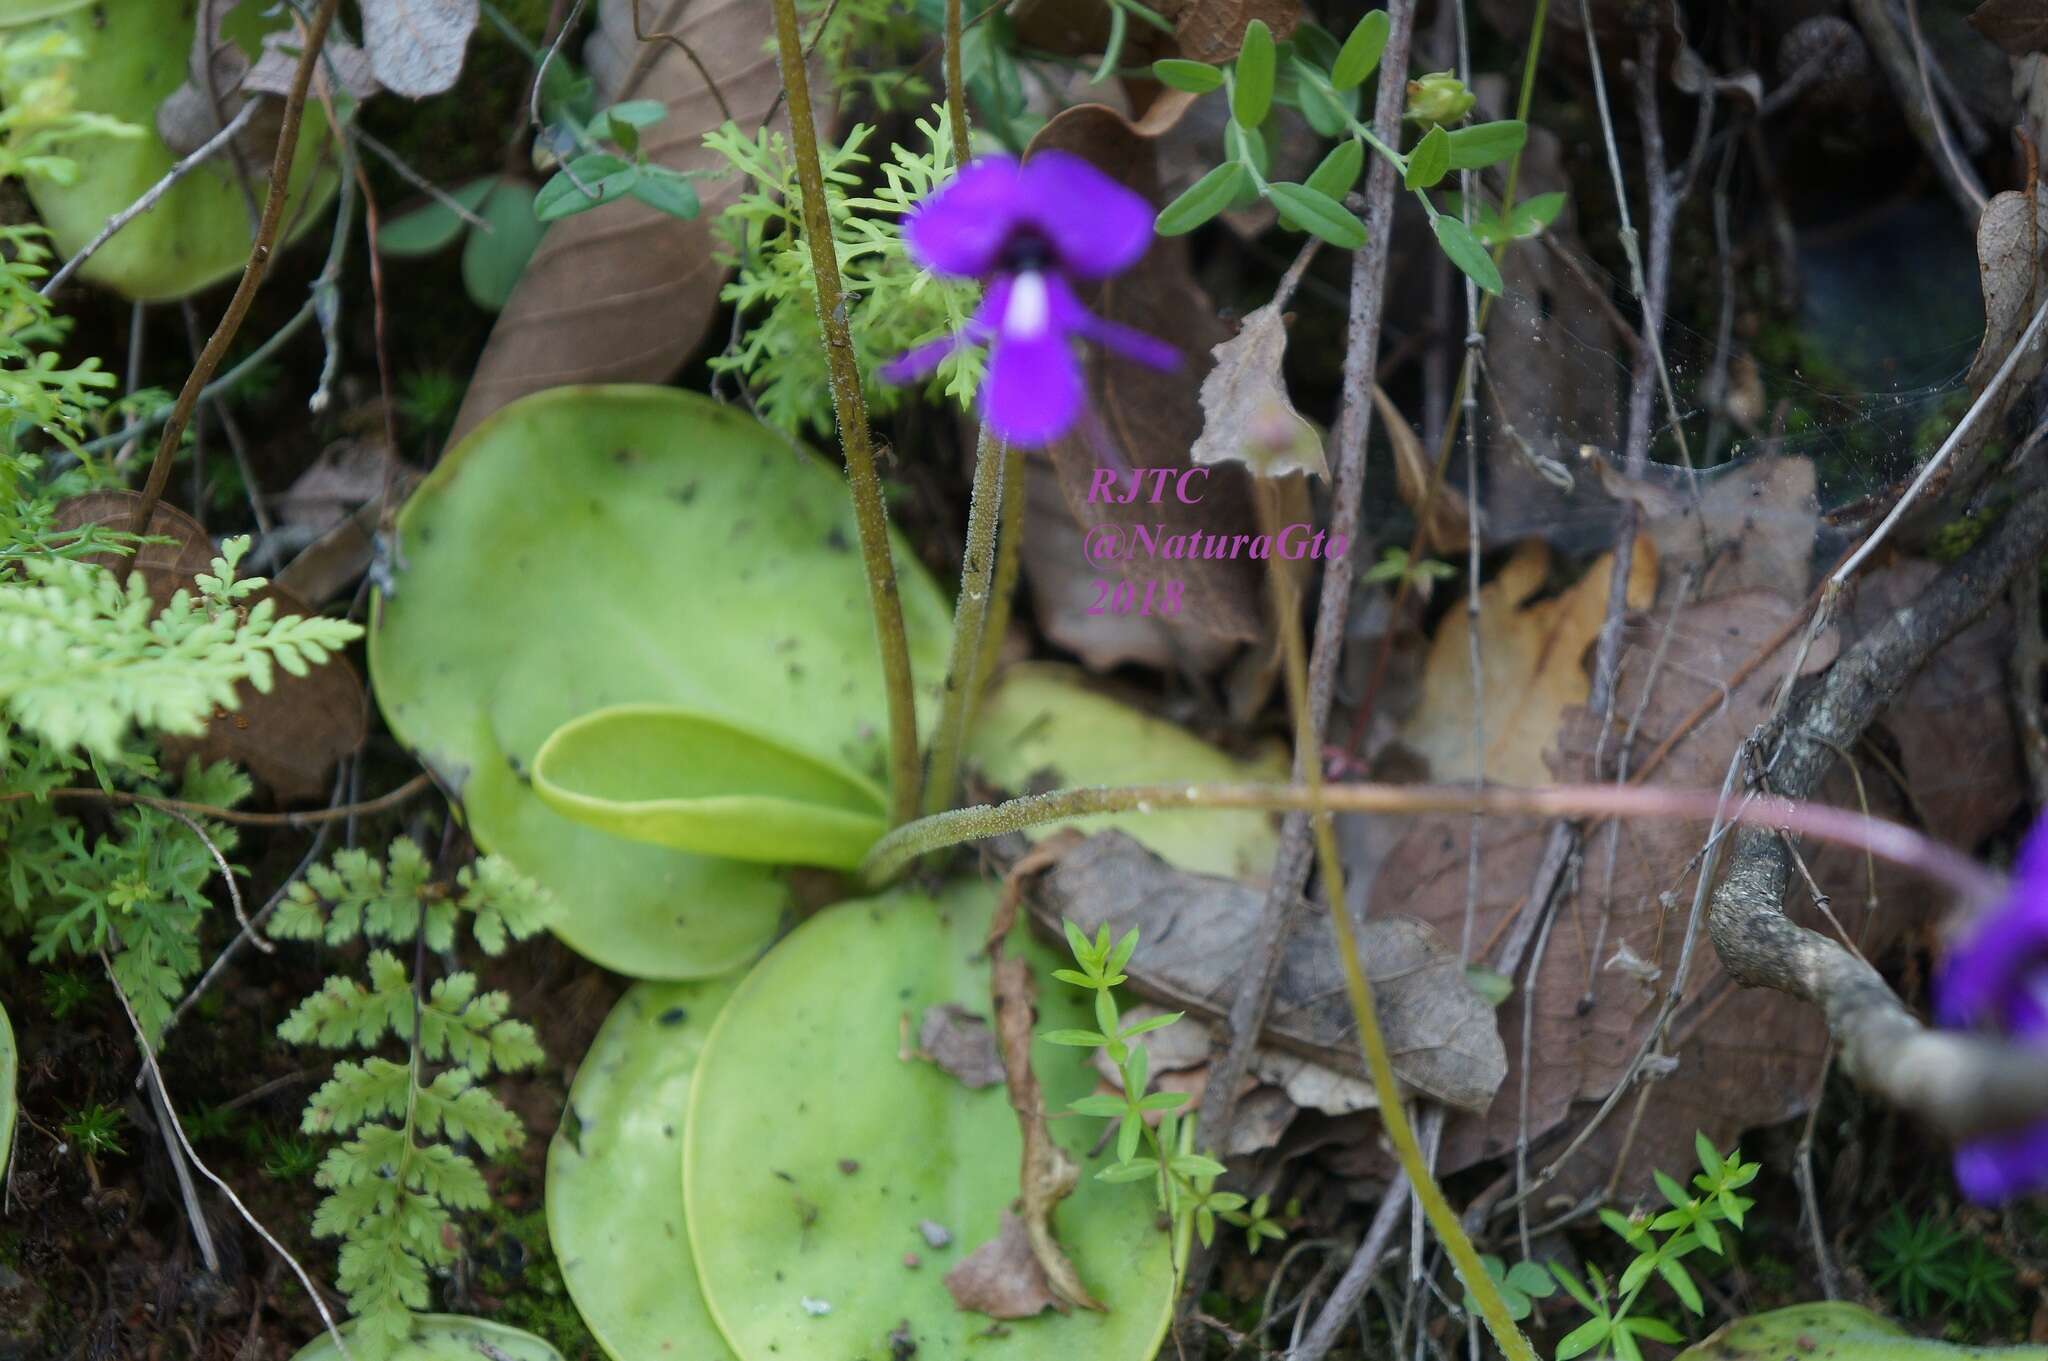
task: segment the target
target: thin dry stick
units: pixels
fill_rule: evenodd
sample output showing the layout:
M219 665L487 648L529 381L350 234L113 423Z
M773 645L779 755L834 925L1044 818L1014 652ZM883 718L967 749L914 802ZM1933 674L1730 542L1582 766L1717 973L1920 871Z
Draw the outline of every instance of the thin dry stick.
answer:
M173 165L155 184L126 208L108 219L100 231L58 269L37 291L43 296L48 297L67 280L115 235L136 218L151 210L176 183L198 166L213 157L248 125L258 108L256 100L249 100L213 137Z
M1944 184L1973 223L1985 202L1985 192L1966 163L1944 153L1939 110L1919 98L1919 65L1887 11L1885 0L1851 0L1851 9L1896 96L1907 125L1940 174Z
M178 1119L154 1052L142 1026L112 970L111 963L102 951L101 960L108 979L130 1022L143 1055L145 1066L166 1117L166 1122L192 1165L224 1194L242 1218L292 1270L316 1308L329 1335L346 1361L353 1361L353 1355L319 1289L303 1267L271 1232L251 1213L232 1187L212 1171L198 1156Z
M632 0L632 15L634 36L638 42L665 41L680 49L692 65L718 105L724 122L733 122L730 108L716 80L690 45L674 32L666 30L651 32L643 31L641 23L640 0Z
M172 1165L193 1234L208 1273L219 1276L220 1263L203 1207L199 1201L189 1168L170 1126L174 1118L157 1090L152 1088L151 1094L156 1110L159 1132L165 1146L167 1157Z
M296 828L381 812L403 804L432 786L432 777L424 771L388 793L363 802L303 812L257 813L135 793L83 787L64 787L37 794L32 791L0 792L0 804L38 797L57 799L85 799L118 805L142 805L170 813L188 813L238 825Z
M299 135L299 128L313 73L340 0L323 0L309 28L282 114L279 139L272 165L260 222L240 281L221 320L184 385L166 423L147 480L129 526L132 533L143 533L163 494L178 447L200 393L215 373L243 322L268 269L282 221Z
M216 843L197 819L178 808L159 809L183 824L199 839L214 861L226 885L235 917L245 931L253 931L234 872ZM257 944L264 953L275 953L275 947L268 942L259 940Z
M784 88L789 106L792 142L798 170L804 231L815 279L818 313L826 347L834 408L847 469L884 679L889 731L892 826L909 821L918 810L920 777L913 681L881 484L871 444L867 413L849 332L817 141L810 91L794 0L773 0Z
M1826 1081L1834 1059L1834 1047L1830 1043L1809 1101L1809 1110L1796 1151L1793 1172L1802 1198L1825 1299L1830 1300L1840 1299L1840 1286L1837 1272L1825 1240L1825 1228L1816 1189L1812 1161L1814 1139L1818 1117L1824 1100Z
M1367 247L1354 255L1342 401L1335 436L1336 454L1330 513L1331 526L1346 530L1357 523L1365 478L1365 447L1372 417L1371 393L1379 342L1395 191L1394 166L1384 157L1375 157L1366 195ZM1267 896L1246 951L1246 962L1227 1018L1228 1046L1214 1062L1200 1111L1200 1126L1215 1148L1225 1146L1235 1110L1237 1089L1262 1030L1271 999L1287 922L1309 874L1309 820L1298 815L1285 821ZM1297 778L1304 778L1310 766L1320 770L1322 743L1348 618L1354 567L1348 555L1326 564L1315 633L1307 668L1305 743L1296 747L1294 763ZM1382 61L1382 71L1397 74L1379 80L1375 116L1375 132L1386 142L1398 136L1406 88L1397 75L1407 70L1415 0L1389 0L1390 30Z
M1362 1241L1303 1342L1288 1353L1287 1361L1322 1361L1333 1346L1375 1273L1410 1197L1406 1174L1396 1170Z

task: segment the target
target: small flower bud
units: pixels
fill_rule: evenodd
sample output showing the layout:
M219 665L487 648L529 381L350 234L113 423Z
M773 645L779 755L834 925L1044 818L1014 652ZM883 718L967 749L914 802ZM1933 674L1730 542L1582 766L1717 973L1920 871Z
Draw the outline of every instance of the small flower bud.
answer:
M1453 72L1445 71L1427 74L1407 84L1408 109L1406 117L1425 127L1456 123L1468 114L1476 102L1476 97Z

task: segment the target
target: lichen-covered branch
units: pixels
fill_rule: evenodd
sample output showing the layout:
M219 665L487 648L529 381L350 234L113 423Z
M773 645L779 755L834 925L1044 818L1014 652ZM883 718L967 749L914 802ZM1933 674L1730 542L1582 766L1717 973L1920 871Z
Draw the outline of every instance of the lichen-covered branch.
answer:
M2010 1125L2048 1114L2048 1053L1924 1027L1874 969L1836 941L1793 921L1783 909L1791 862L1783 841L1772 831L1751 827L1738 834L1727 876L1714 894L1707 925L1725 969L1740 983L1783 991L1821 1006L1850 1077L1894 1106L1920 1115L1953 1135ZM1770 767L1774 791L1791 798L1811 797L1837 758L1897 696L1931 655L1993 603L2017 573L2035 568L2048 544L2048 488L2037 488L2020 498L1979 545L1935 580L1919 598L1845 652L1817 684L1788 708Z

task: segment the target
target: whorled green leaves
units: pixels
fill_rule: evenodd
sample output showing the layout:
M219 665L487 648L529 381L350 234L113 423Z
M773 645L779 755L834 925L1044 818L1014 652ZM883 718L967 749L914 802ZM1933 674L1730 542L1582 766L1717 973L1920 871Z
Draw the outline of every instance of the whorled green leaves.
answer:
M732 408L672 388L558 388L511 404L453 448L399 516L390 591L378 600L370 641L370 672L388 723L459 796L476 840L549 888L564 906L552 929L576 950L607 966L644 978L712 977L746 962L769 940L788 898L780 872L766 865L630 842L560 816L531 787L534 754L565 723L620 704L665 704L773 736L790 751L879 783L884 773L881 677L848 496L839 473ZM938 591L905 548L898 546L898 583L923 701L942 670L948 613Z
M748 861L854 868L887 827L884 791L862 775L783 745L774 735L687 710L655 705L626 705L604 709L568 722L548 738L534 758L533 789L561 815L634 841Z
M140 137L94 140L76 149L77 178L65 186L38 175L26 187L61 256L70 256L160 179L177 159L156 131L156 107L184 81L193 32L192 6L156 0L100 0L88 5L60 6L45 0L0 0L0 27L9 37L58 28L80 43L85 55L69 64L77 109L108 115L141 128ZM230 156L218 156L183 176L150 210L124 227L81 268L80 276L139 301L161 301L186 296L242 268L252 239L249 211ZM286 241L309 228L337 183L331 160L318 154L330 136L322 104L312 99L304 112L282 235ZM261 202L265 166L253 169L251 188ZM0 100L15 102L24 91L0 87ZM281 14L267 22L276 27L287 22Z
M908 1355L892 1334L924 1356L1010 1361L1063 1356L1139 1361L1153 1356L1169 1320L1174 1289L1168 1237L1156 1226L1151 1187L1098 1181L1109 1158L1092 1150L1094 1123L1053 1119L1050 1134L1080 1165L1079 1189L1053 1215L1056 1234L1085 1286L1108 1306L1107 1313L1047 1311L990 1335L990 1318L958 1310L943 1281L946 1273L997 1233L1003 1213L1018 1196L1020 1134L1003 1086L970 1089L940 1067L903 1051L928 1007L951 1003L988 1014L988 965L980 953L994 895L987 885L963 883L932 899L907 891L842 905L815 917L776 947L737 988L700 1056L685 1139L683 1181L691 1246L709 1310L741 1360ZM1039 1030L1085 1026L1092 1018L1084 994L1049 983L1052 956L1019 932L1011 942L1039 978ZM1081 1052L1037 1042L1032 1054L1048 1111L1058 1111L1093 1088L1097 1078Z
M395 1348L368 1349L362 1340L354 1337L354 1324L346 1324L340 1329L356 1361L475 1361L482 1356L497 1361L564 1361L559 1352L545 1341L520 1329L483 1319L453 1315L415 1314L410 1338ZM295 1354L293 1361L343 1361L344 1354L329 1334L323 1332Z
M691 1085L703 1043L737 979L636 985L620 999L581 1062L562 1122L549 1148L545 1199L550 1238L571 1296L593 1336L615 1361L670 1357L691 1361L733 1361L703 1299L686 1231L680 1158Z

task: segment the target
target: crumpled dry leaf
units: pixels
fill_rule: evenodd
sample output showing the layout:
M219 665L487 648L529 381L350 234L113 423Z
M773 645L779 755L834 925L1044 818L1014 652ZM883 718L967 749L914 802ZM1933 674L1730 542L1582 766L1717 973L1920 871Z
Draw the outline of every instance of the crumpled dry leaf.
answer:
M492 329L448 441L452 445L488 415L520 396L567 383L660 382L673 375L698 345L718 308L718 293L729 271L715 260L714 223L744 189L740 176L724 175L695 182L702 210L694 220L682 221L629 198L551 224ZM721 170L726 162L701 143L726 117L683 48L668 42L636 42L631 0L601 0L597 27L585 49L586 64L600 80L599 100L659 99L670 115L642 135L648 160L679 172ZM643 31L673 32L716 76L736 124L749 131L761 125L781 91L780 75L772 50L772 9L758 0L641 0ZM786 110L773 126L786 130Z
M2027 791L2008 699L2005 664L2012 645L2012 613L2003 600L1933 654L1879 722L1897 744L1900 765L1916 811L1931 835L1968 851L2005 825L2024 800ZM1933 562L1907 559L1864 574L1857 585L1849 620L1859 633L1873 630L1910 605L1943 569ZM1866 763L1866 781L1878 774Z
M1967 382L1972 391L1980 390L2011 350L2040 304L2039 250L2048 240L2048 211L2017 190L1998 193L1987 204L1977 224L1977 249L1986 325L1983 339L1968 371ZM2043 354L2048 354L2048 343L2038 337L2031 353L2024 358L2007 386L2009 391L2023 390L2040 371Z
M1699 574L1693 589L1694 598L1710 598L1746 590L1766 590L1788 595L1805 591L1814 572L1812 560L1819 523L1815 470L1808 458L1762 457L1724 465L1695 474L1675 465L1649 464L1641 478L1630 478L1604 456L1590 460L1599 487L1617 500L1633 500L1640 510L1639 531L1647 534L1657 550L1661 577L1668 588L1676 589L1688 567Z
M1249 475L1235 466L1215 468L1203 483L1200 502L1186 505L1170 494L1156 504L1142 498L1128 505L1087 501L1097 467L1185 470L1194 466L1188 453L1202 430L1202 413L1191 378L1205 369L1210 349L1225 338L1213 304L1193 280L1181 238L1162 238L1132 270L1100 284L1085 301L1098 314L1182 346L1187 366L1167 374L1095 348L1087 358L1089 405L1078 430L1048 447L1072 520L1118 526L1128 543L1132 524L1158 528L1157 533L1251 534ZM1264 634L1265 562L1244 558L1100 563L1079 593L1055 592L1034 579L1034 603L1042 629L1057 641L1078 630L1096 635L1090 666L1135 662L1199 672L1214 668L1242 643L1258 641ZM1128 120L1105 106L1072 107L1046 125L1033 140L1032 150L1055 147L1080 155L1145 196L1156 199L1153 146ZM1133 581L1176 579L1182 583L1184 605L1176 615L1148 620L1136 614L1110 616L1117 629L1086 629L1097 594L1088 581L1124 575ZM1041 557L1028 549L1041 530L1034 522L1026 530L1027 571Z
M244 682L237 686L238 709L217 711L199 736L159 735L165 768L176 769L195 756L204 764L226 759L241 765L285 803L326 798L334 765L363 742L367 726L367 700L361 680L347 658L336 656L298 676L276 669L267 694ZM144 544L134 556L103 554L88 559L123 576L140 571L159 609L179 590L195 591L193 576L210 570L215 549L204 529L186 513L160 502L153 512L146 533L171 539L169 544ZM125 529L141 497L135 492L107 490L72 498L57 507L55 522L66 529L95 523ZM303 600L273 583L246 599L247 607L268 599L280 615L315 613Z
M241 0L200 0L194 19L194 35L187 62L188 79L157 105L156 129L167 147L180 157L197 150L234 118L249 98L259 94L284 96L295 77L300 48L296 30L288 27L266 34L254 65L238 43L224 32L222 25ZM364 98L378 89L366 54L339 32L331 30L322 48L322 64L317 72L354 98ZM282 106L260 108L234 140L234 147L253 167L267 165L280 133Z
M1065 1311L1065 1307L1053 1291L1044 1271L1033 1253L1028 1228L1018 1215L1004 1211L998 1236L975 1250L945 1275L944 1282L958 1309L1000 1319L1020 1319L1034 1317L1049 1307Z
M395 93L418 99L444 92L453 86L460 75L465 49L479 19L479 0L359 0L370 64L378 80Z
M1968 15L1968 24L2014 58L2048 49L2048 8L2038 0L1986 0Z
M1507 1052L1520 1062L1524 1002L1533 1005L1527 1132L1539 1145L1530 1170L1537 1171L1618 1082L1655 1016L1676 967L1693 893L1688 867L1703 842L1703 823L1646 821L1614 825L1611 862L1608 824L1589 830L1577 895L1560 902L1534 979L1525 967L1500 1014ZM1704 939L1693 952L1685 999L1675 1017L1667 1050L1678 1066L1659 1082L1638 1124L1627 1100L1543 1194L1575 1200L1613 1184L1624 1198L1648 1186L1650 1169L1685 1165L1695 1128L1724 1148L1748 1128L1797 1115L1813 1090L1828 1037L1819 1010L1781 993L1735 989ZM1797 628L1759 665L1750 665L1761 646L1801 617L1800 608L1768 592L1747 592L1689 606L1677 614L1668 648L1644 703L1644 689L1666 616L1645 617L1628 625L1613 728L1605 734L1582 708L1569 715L1561 733L1556 779L1581 780L1612 770L1621 726L1639 713L1637 764L1703 709L1706 715L1675 744L1652 778L1680 788L1718 788L1732 756L1767 712L1800 637ZM1414 821L1380 872L1374 901L1397 905L1455 936L1466 913L1467 838L1473 821L1463 815ZM1808 843L1801 851L1851 936L1872 956L1911 923L1926 897L1911 881L1887 877L1880 912L1865 913L1866 861L1858 855ZM1474 910L1475 941L1492 941L1522 909L1548 834L1540 821L1492 819L1481 824L1482 884ZM1439 1170L1447 1173L1513 1150L1521 1103L1510 1096L1476 1119L1455 1118L1447 1125ZM1817 640L1804 668L1817 671L1833 660L1840 638L1831 628ZM1795 917L1823 931L1834 929L1797 896L1786 904ZM1823 796L1855 807L1855 788L1838 774ZM1866 778L1875 814L1892 815L1882 781ZM1604 968L1624 946L1650 969ZM1361 1155L1391 1173L1392 1162L1368 1148Z
M919 1045L923 1056L970 1088L979 1089L1004 1081L1004 1068L986 1019L958 1003L947 1003L927 1008L919 1032Z
M1254 1053L1252 1069L1241 1082L1237 1113L1221 1157L1247 1156L1276 1146L1302 1106L1330 1109L1317 1100L1326 1096L1339 1105L1348 1097L1357 1102L1341 1108L1354 1111L1374 1104L1370 1086L1295 1055L1260 1049ZM1180 1092L1189 1097L1183 1110L1198 1109L1209 1076L1212 1041L1208 1028L1199 1020L1185 1016L1174 1023L1143 1034L1131 1042L1147 1050L1151 1090ZM1097 1091L1110 1094L1123 1092L1122 1072L1105 1050L1097 1049L1090 1059L1101 1078ZM1165 1008L1141 1002L1122 1011L1124 1021L1132 1027L1167 1013ZM1147 1112L1146 1123L1156 1126L1163 1112ZM1294 1099L1298 1090L1306 1099Z
M1551 553L1540 541L1525 542L1494 580L1481 588L1479 622L1485 703L1483 776L1491 782L1534 786L1551 781L1544 754L1553 746L1565 711L1586 700L1591 688L1584 655L1597 638L1606 615L1614 557L1604 554L1569 591L1525 605L1546 584ZM1401 732L1404 744L1426 759L1437 781L1465 780L1474 774L1472 699L1467 614L1459 610L1446 615L1431 642L1422 683L1423 701ZM1645 535L1636 537L1628 590L1629 607L1642 610L1655 596L1657 553Z
M1263 477L1280 477L1298 473L1329 477L1319 431L1293 407L1282 373L1287 341L1285 319L1278 306L1269 302L1243 317L1237 335L1213 348L1214 365L1201 383L1200 400L1204 418L1201 433L1189 452L1194 464L1241 463Z
M1211 1020L1225 1015L1236 992L1244 938L1263 905L1264 894L1237 881L1178 872L1119 832L1066 841L1057 859L1039 878L1029 906L1040 929L1058 935L1063 918L1091 933L1106 923L1114 937L1136 927L1142 944L1127 970L1136 994ZM1380 1020L1397 1076L1410 1088L1462 1109L1485 1109L1507 1070L1493 1011L1468 987L1455 953L1436 930L1408 917L1376 916L1359 925L1360 952L1376 991ZM1323 914L1306 910L1294 914L1264 1035L1265 1043L1363 1081L1365 1075L1331 931Z

